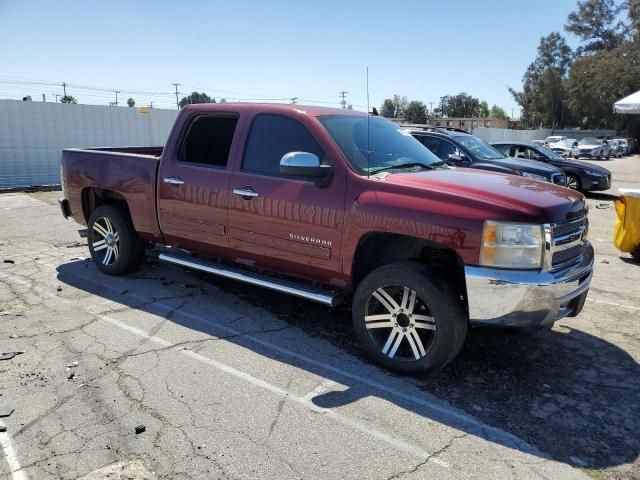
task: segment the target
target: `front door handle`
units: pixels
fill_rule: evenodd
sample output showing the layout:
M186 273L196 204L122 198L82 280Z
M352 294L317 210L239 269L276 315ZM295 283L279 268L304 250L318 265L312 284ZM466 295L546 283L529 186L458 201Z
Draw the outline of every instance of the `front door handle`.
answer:
M244 198L252 198L257 197L260 195L259 194L249 187L244 187L246 188L234 188L233 190L233 194L236 195L240 196Z
M164 182L172 185L182 185L186 182L179 177L165 177L163 180Z

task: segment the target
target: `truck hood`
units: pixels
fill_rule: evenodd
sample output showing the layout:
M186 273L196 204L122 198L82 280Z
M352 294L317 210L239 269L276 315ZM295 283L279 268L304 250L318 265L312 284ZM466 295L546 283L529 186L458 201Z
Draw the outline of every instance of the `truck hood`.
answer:
M583 194L564 187L523 177L463 168L449 168L435 170L414 172L392 173L384 178L385 183L404 187L404 194L407 187L415 190L410 194L421 197L434 197L449 196L448 202L468 206L473 206L486 211L486 219L498 219L514 221L526 221L534 223L550 223L566 221L586 214L586 203Z

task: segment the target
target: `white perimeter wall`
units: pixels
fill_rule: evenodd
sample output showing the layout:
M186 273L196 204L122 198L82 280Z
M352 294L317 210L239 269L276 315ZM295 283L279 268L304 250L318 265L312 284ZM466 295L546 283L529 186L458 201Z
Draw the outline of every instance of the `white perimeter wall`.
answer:
M0 189L60 184L59 176L61 152L63 148L78 147L149 146L163 146L177 115L177 110L150 109L144 114L144 109L90 105L74 105L54 103L0 100Z

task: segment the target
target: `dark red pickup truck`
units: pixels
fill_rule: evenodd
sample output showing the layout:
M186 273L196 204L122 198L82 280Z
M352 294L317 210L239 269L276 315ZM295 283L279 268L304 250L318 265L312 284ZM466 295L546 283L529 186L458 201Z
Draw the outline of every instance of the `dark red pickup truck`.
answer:
M188 105L180 113L164 148L65 149L62 157L63 214L88 227L88 242L93 259L102 271L116 276L138 267L148 247L161 246L160 260L332 305L350 299L355 331L364 349L383 366L407 373L435 370L453 359L463 344L468 325L549 326L560 317L577 315L584 304L592 275L593 249L587 241L587 209L583 195L565 188L527 178L448 167L403 129L383 118L349 110L285 105L230 104Z

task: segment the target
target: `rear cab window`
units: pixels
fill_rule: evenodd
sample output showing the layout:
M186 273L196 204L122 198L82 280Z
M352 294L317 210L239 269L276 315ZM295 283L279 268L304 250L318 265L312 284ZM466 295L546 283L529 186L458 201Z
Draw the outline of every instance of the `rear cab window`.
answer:
M314 154L323 160L324 154L314 137L299 121L286 116L274 114L259 114L254 119L249 132L241 168L245 171L272 176L280 176L280 161L285 154L292 152L305 152Z
M197 116L190 121L180 148L178 156L178 162L200 166L226 168L238 120L238 114L231 114L203 115Z

